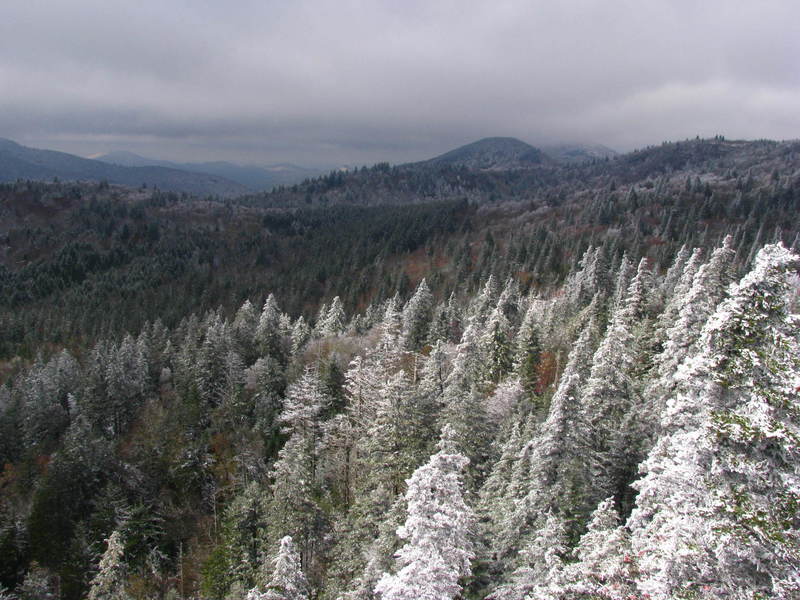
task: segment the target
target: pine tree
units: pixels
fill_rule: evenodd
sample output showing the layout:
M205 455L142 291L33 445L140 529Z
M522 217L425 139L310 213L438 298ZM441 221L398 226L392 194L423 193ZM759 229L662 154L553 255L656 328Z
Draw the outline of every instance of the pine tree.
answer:
M528 541L520 551L517 560L518 565L511 575L507 583L497 587L486 599L491 600L523 600L527 598L538 598L541 591L551 582L557 579L564 566L564 559L568 554L568 539L562 518L549 512L541 517L534 526Z
M221 403L226 376L225 371L225 358L228 352L229 341L227 329L224 323L217 319L207 329L205 339L198 353L197 362L197 386L200 397L208 406L216 406Z
M618 513L614 507L613 498L609 498L600 503L590 519L586 533L582 536L574 554L578 560L566 566L546 587L546 597L551 599L598 598L613 600L627 600L639 597L634 580L637 575L636 562L631 549L629 532L625 527L620 525Z
M513 368L513 358L511 326L500 307L498 305L490 315L485 330L479 342L481 354L486 360L486 375L489 381L495 383L499 382Z
M800 481L797 444L800 434L796 391L800 372L797 317L788 312L789 276L798 259L780 245L766 246L756 257L754 268L732 290L705 325L698 344L698 355L687 360L678 371L682 391L668 401L664 417L665 430L642 467L645 477L636 484L640 494L629 522L634 552L641 555L639 588L654 598L670 598L684 593L700 598L739 597L792 597L800 593L800 530L796 519Z
M696 247L686 262L679 279L672 288L672 292L666 297L666 304L654 327L652 346L657 351L663 351L663 345L666 341L669 329L673 328L692 286L693 280L702 262L702 250ZM660 362L657 358L654 362L657 368ZM664 290L667 284L662 284Z
M538 392L539 375L538 368L542 352L541 334L536 319L537 308L532 304L526 313L516 337L515 350L515 370L521 381L524 388L530 397Z
M379 388L376 401L374 418L366 430L366 438L363 445L365 456L373 482L391 491L392 495L399 494L404 479L418 463L413 453L419 446L416 436L423 435L423 431L416 431L414 427L415 423L412 390L405 372L401 371L383 380Z
M323 391L321 383L317 375L311 368L307 368L299 379L288 388L282 412L278 418L283 425L283 432L289 434L298 433L303 436L315 440L319 434L320 417L330 401Z
M128 600L130 597L125 589L126 576L123 558L124 548L121 533L116 529L107 540L107 547L99 563L98 572L92 580L88 596L88 600Z
M255 340L261 355L262 356L268 356L276 360L282 365L286 365L288 351L283 335L281 320L281 313L276 300L273 294L269 294L266 300L261 313L255 333Z
M481 291L473 300L470 305L466 327L470 326L481 327L493 309L497 304L497 294L496 283L494 276L490 275Z
M446 382L449 371L447 355L441 342L437 341L433 346L429 354L425 359L419 371L419 376L418 391L422 398L422 402L438 409L441 405L445 389Z
M684 244L677 253L672 263L666 273L658 288L660 296L660 302L662 306L666 306L667 301L673 296L676 288L683 276L686 266L692 255L688 247Z
M402 316L398 308L398 298L395 296L386 302L383 318L379 327L380 337L377 350L379 359L383 362L386 367L394 367L394 363L398 361L402 353Z
M427 340L429 327L432 319L433 297L424 278L404 308L402 313L403 331L403 345L406 350L419 350Z
M8 600L52 600L56 598L56 594L53 591L49 576L46 570L41 567L34 561L30 566L24 580L18 588L18 595L7 595Z
M234 581L246 586L251 586L259 570L260 543L265 530L267 513L263 497L263 491L257 482L251 481L244 488L228 505L225 510L223 528L228 564L227 575Z
M452 430L447 427L443 430L438 452L431 457L428 463L417 469L408 481L408 489L405 496L408 506L408 516L404 525L398 529L398 535L407 542L396 554L398 569L396 574L385 574L374 589L384 600L445 600L455 598L462 589L460 582L471 574L471 561L474 556L471 536L474 526L474 512L463 502L461 473L469 460L457 451Z
M319 334L323 337L336 336L344 332L346 325L346 316L340 296L336 296L331 303L318 325Z
M582 397L586 422L591 432L592 449L603 463L603 476L597 480L596 497L591 498L593 505L601 499L612 493L620 495L626 492L629 465L623 456L631 449L625 447L623 436L629 432L621 430L620 424L638 401L639 393L634 375L638 350L634 328L642 317L645 298L647 276L645 259L643 259L635 276L629 285L625 300L614 312L610 325L592 360L591 370Z
M255 344L255 337L259 322L259 316L256 309L249 300L246 300L236 313L232 326L232 334L236 351L242 356L247 365L251 364L256 360L257 356Z
M627 255L628 254L624 254L619 267L617 271L617 275L615 279L614 291L611 300L611 310L616 310L621 306L627 294L628 287L634 274L634 268Z
M590 246L583 255L576 271L569 276L565 285L565 296L570 306L578 309L588 304L597 292L605 287L603 278L605 274L605 267L603 263L602 248L595 248Z
M297 357L306 346L311 338L312 333L311 329L306 322L302 315L295 322L292 329L291 340L291 353L292 357Z
M441 426L449 425L452 429L459 446L470 461L467 473L467 484L469 489L474 490L485 474L493 430L493 425L488 418L482 392L478 386L482 376L482 366L479 359L477 340L472 336L473 329L470 325L464 334L462 343L458 347L453 363L453 368L447 378L442 399L443 405L439 418Z
M247 595L247 600L307 600L309 596L309 586L300 564L300 558L294 547L292 536L285 536L280 541L280 547L273 561L272 575L266 587L266 591L262 593L253 588Z
M508 489L512 476L514 465L525 441L522 435L522 423L516 423L505 432L499 436L496 442L500 449L498 458L495 462L486 480L479 491L479 503L477 509L481 522L484 541L484 545L491 546L495 534L494 530L508 509L510 495Z
M492 526L493 550L503 569L507 567L508 557L521 545L530 527L546 513L553 512L559 514L562 524L573 538L592 509L597 476L600 470L598 458L591 446L590 430L581 406L580 393L584 380L583 372L592 354L595 331L594 323L590 322L576 342L551 403L547 419L533 432L528 427L529 437L519 450L515 463L510 469L510 476L501 509L497 511L497 520Z
M320 493L315 471L317 458L315 451L300 432L296 432L288 440L279 453L271 474L273 485L269 506L271 527L268 528L271 539L285 535L291 535L299 547L305 565L310 565L316 557L316 547L321 535L324 522L322 511L316 500Z
M732 265L735 254L731 247L732 237L727 235L722 246L714 251L709 261L698 269L674 322L667 330L663 351L653 360L657 367L657 379L649 392L654 404L651 409L656 419L660 417L666 399L673 391L674 377L679 365L692 353L705 323L724 298L733 279Z

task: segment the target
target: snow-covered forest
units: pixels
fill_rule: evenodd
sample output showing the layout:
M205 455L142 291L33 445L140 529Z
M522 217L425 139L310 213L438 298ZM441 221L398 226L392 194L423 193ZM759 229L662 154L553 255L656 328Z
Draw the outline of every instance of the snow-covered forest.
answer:
M395 298L348 317L337 298L322 309L314 327L283 314L272 294L259 311L247 301L231 321L214 314L188 319L172 332L153 324L138 337L98 344L80 363L66 351L34 364L2 397L3 419L18 418L22 445L37 446L64 429L65 444L48 465L30 517L30 544L53 537L53 550L86 558L60 513L80 508L86 488L106 479L101 504L114 528L89 587L89 598L124 597L131 580L156 582L165 558L152 544L172 523L146 505L128 505L114 480L122 476L145 486L158 474L199 492L213 511L205 528L217 543L202 567L202 590L208 597L441 599L473 594L497 599L550 598L790 597L800 592L797 509L800 364L798 340L796 256L779 244L764 246L738 281L733 270L729 237L709 255L684 247L664 275L654 273L647 260L608 263L599 248L590 248L556 294L521 294L515 281L486 280L480 293L462 304L453 297L437 304L424 280L405 304ZM121 473L109 464L109 445L134 426L151 430L122 452L132 460ZM191 436L211 420L217 429L211 454L200 453ZM34 566L22 585L24 597L34 597L47 574ZM178 472L155 473L170 452L182 452ZM50 499L61 485L71 488L70 504L56 508ZM264 444L281 445L274 462L264 462ZM137 574L127 555L143 558ZM336 369L340 356L350 359L345 371Z
M760 193L739 226L715 228L712 218L691 232L676 213L665 214L664 242L643 237L629 253L623 240L598 227L569 248L534 255L539 277L532 284L521 249L471 261L462 286L438 276L420 279L409 289L357 304L334 294L306 316L282 307L281 289L261 290L263 302L244 301L234 310L196 311L168 326L154 317L133 333L97 335L91 344L44 342L47 332L38 332L36 355L5 362L0 393L0 597L4 600L186 598L269 600L440 600L468 598L500 600L800 598L800 267L794 235L787 227L768 233L752 208L770 203L759 182L747 184ZM625 207L646 212L667 188L625 191ZM715 191L689 178L678 194L714 203ZM482 213L495 221L504 209L519 227L518 205ZM608 195L588 204L602 223Z

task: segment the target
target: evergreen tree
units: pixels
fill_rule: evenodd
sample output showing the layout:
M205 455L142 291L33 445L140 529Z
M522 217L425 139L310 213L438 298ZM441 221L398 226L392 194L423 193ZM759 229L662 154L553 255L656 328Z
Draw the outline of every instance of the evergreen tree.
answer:
M486 361L485 368L487 377L490 382L497 383L513 368L513 355L511 326L499 305L492 312L486 325L485 331L480 340L480 351Z
M474 490L484 476L489 456L493 425L488 418L482 392L477 384L482 380L482 366L479 361L477 340L472 337L473 328L469 326L464 334L464 340L459 346L453 362L453 368L446 381L443 397L443 406L439 416L441 426L449 425L461 449L470 461L467 476L467 487Z
M88 596L88 600L128 600L130 597L125 589L126 576L125 572L126 568L123 559L124 550L121 533L116 529L107 540L107 547L99 563L98 572L92 580Z
M449 370L447 356L444 348L441 342L437 341L433 346L429 354L425 359L419 371L419 376L418 391L422 398L422 402L437 409L441 408L447 378Z
M279 453L271 474L273 482L269 508L271 526L268 530L269 537L274 540L288 534L297 541L303 564L309 566L317 557L317 548L323 534L325 525L323 513L317 501L320 496L320 491L316 477L315 468L317 458L314 450L300 432L296 432L288 440Z
M278 417L283 426L283 432L289 434L297 433L311 440L315 444L319 434L320 418L330 401L322 389L322 385L317 375L311 368L307 368L299 379L288 388L282 411Z
M663 345L666 341L669 329L673 328L691 288L694 277L702 262L701 256L703 251L697 247L686 261L679 279L672 288L672 292L666 298L666 304L655 325L653 335L652 347L658 351L663 351ZM656 358L654 363L657 369L661 362ZM665 289L665 284L662 284L662 289Z
M306 346L311 338L312 333L311 329L306 322L302 315L295 321L291 335L291 353L292 357L297 357Z
M733 279L732 267L734 256L731 237L727 235L722 246L714 251L709 261L698 269L674 322L667 330L663 351L654 360L657 370L657 378L649 391L653 404L651 410L655 419L659 419L664 407L664 403L674 390L674 377L679 365L692 353L706 322L724 298Z
M634 268L627 255L628 254L624 254L620 263L615 280L614 289L611 299L611 307L612 311L617 310L623 302L626 296L631 279L634 275Z
M564 558L568 555L567 535L562 519L550 512L541 517L535 526L529 540L520 551L517 560L518 566L511 575L509 582L497 587L487 598L491 600L525 600L525 598L538 598L541 591L551 582L557 579L564 565Z
M261 540L266 526L267 511L264 505L263 492L257 482L251 481L233 499L225 509L223 531L228 563L226 567L227 578L246 587L251 586L258 572Z
M431 457L428 463L417 469L409 480L406 495L408 514L405 524L398 529L398 535L407 542L397 553L398 571L394 574L385 574L374 589L384 600L442 600L455 598L462 589L461 581L471 575L471 561L474 556L471 538L474 522L473 511L463 502L461 473L469 460L457 451L452 429L445 427L439 446L439 451Z
M603 464L603 473L596 483L595 496L590 498L593 506L602 498L612 493L619 498L627 492L630 465L625 456L630 450L626 445L624 436L629 433L619 426L622 421L639 401L639 390L634 374L639 348L634 328L642 317L647 279L645 258L640 263L637 274L630 283L625 300L614 312L611 322L601 343L593 357L591 369L582 397L586 422L591 432L591 447Z
M272 575L266 587L266 591L262 593L253 588L247 595L247 600L307 600L309 596L309 586L300 564L300 558L294 547L292 536L285 536L280 541L280 547L273 561Z
M704 598L735 597L791 597L799 594L800 532L796 522L797 492L800 481L796 440L800 434L796 392L800 370L797 317L788 313L789 274L796 266L798 258L779 245L766 246L756 257L754 268L731 291L706 324L698 343L699 353L685 362L676 375L683 381L680 392L668 402L664 417L665 431L642 466L645 477L636 484L640 494L629 521L634 552L641 555L639 588L654 598L670 598L681 594Z
M419 350L428 339L428 332L432 317L433 297L424 278L404 308L402 313L403 331L403 345L406 350Z
M493 500L502 507L497 512L497 520L492 526L493 550L502 570L508 569L508 558L523 542L531 527L547 513L559 514L561 527L574 539L591 510L600 467L597 456L591 445L591 433L580 403L580 392L585 377L583 371L592 354L595 326L591 322L584 330L574 347L551 403L547 419L534 431L519 450L514 465L510 468L501 464L495 466L509 471L510 475L502 500Z
M538 368L542 351L541 335L536 320L536 307L532 304L526 313L516 337L515 360L515 370L530 398L538 393L539 375Z
M34 561L30 566L23 582L19 587L17 596L7 595L10 600L48 600L55 599L56 595L53 591L49 576L46 570L41 567Z
M282 365L287 363L289 350L285 337L284 326L281 313L274 295L270 294L267 298L263 307L255 334L255 340L261 356L267 356L272 358Z
M416 430L415 408L412 404L413 398L411 386L404 372L400 371L384 380L378 390L374 418L366 430L367 437L364 442L363 447L372 482L391 491L391 495L397 495L401 490L402 482L418 463L413 451L420 448L416 437L424 434L423 430Z
M346 315L340 298L337 295L333 300L328 308L327 312L322 318L318 325L319 334L323 337L335 336L344 332L346 325Z
M259 315L256 309L249 300L246 300L236 313L232 326L232 330L233 342L236 350L243 359L248 365L253 363L257 357L255 341L255 337L259 322Z
M388 367L393 366L399 359L402 352L402 316L398 308L398 299L396 296L389 299L386 303L384 311L383 318L379 327L380 337L377 350L379 359Z
M578 561L569 564L546 585L546 592L541 596L554 600L565 600L577 598L600 598L612 600L626 600L639 597L635 582L637 574L635 559L631 550L630 535L626 528L620 525L613 498L608 498L599 504L589 522L587 532L582 536L574 554Z

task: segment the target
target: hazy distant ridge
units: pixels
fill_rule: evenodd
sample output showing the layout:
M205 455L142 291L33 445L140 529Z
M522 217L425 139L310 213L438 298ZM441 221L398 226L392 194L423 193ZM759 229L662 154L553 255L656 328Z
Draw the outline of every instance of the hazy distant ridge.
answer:
M92 157L103 162L128 167L134 167L157 166L185 171L205 173L225 178L257 191L270 189L278 185L288 185L300 182L304 179L318 175L319 171L290 164L280 164L268 165L263 167L255 165L242 165L224 161L180 163L144 157L128 151L116 151Z
M221 176L205 173L193 172L160 166L121 166L57 151L29 148L7 139L0 139L0 181L12 182L19 179L50 180L57 177L62 180L100 181L137 187L144 184L168 191L185 192L198 195L236 196L248 192L248 187Z

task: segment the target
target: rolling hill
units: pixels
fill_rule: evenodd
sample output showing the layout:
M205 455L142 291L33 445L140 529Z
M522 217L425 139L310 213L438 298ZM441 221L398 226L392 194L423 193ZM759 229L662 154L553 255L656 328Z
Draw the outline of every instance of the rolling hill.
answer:
M428 160L413 164L420 166L458 166L481 170L499 170L524 169L552 164L553 160L540 150L515 138L509 137L488 137L460 147Z
M150 158L126 151L116 151L92 157L96 160L116 165L128 167L141 167L156 166L198 173L202 173L224 178L238 183L256 191L267 190L280 185L291 185L320 174L319 171L285 163L264 166L252 165L244 165L223 161L197 162L181 163Z
M38 180L51 180L55 178L68 181L103 181L135 187L145 185L167 191L182 192L203 196L212 195L227 197L239 195L249 191L244 185L223 177L206 173L192 172L159 166L138 166L132 167L109 164L98 160L88 159L62 152L30 148L7 139L0 139L0 181L11 182L21 179Z

